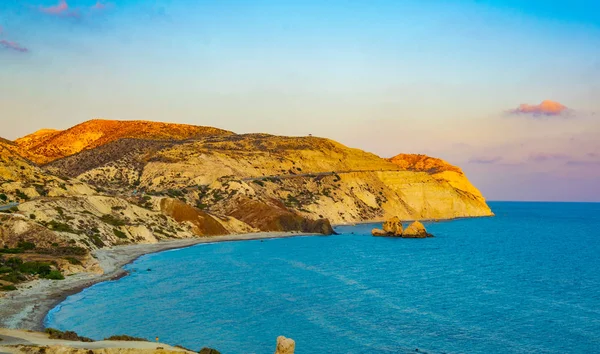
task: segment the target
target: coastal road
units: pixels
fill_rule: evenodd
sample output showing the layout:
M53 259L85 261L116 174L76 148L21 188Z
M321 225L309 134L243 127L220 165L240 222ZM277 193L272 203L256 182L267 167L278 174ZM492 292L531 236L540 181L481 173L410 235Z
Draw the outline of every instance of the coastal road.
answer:
M18 207L19 205L19 203L11 203L4 205L0 205L0 211L5 211L10 209L14 207Z

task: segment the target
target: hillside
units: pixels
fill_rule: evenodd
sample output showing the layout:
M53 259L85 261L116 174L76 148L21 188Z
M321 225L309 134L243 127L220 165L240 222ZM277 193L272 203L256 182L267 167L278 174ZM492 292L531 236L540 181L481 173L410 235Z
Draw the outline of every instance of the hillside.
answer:
M0 267L11 268L11 274L0 276L0 287L7 287L40 277L61 276L82 272L101 272L98 262L91 254L101 248L138 243L153 244L166 240L256 232L285 231L330 234L334 232L331 223L350 223L382 220L394 215L404 220L423 219L442 219L493 215L480 192L470 183L461 169L442 160L422 155L400 155L388 159L323 138L313 137L286 137L263 134L237 134L214 128L136 121L128 122L94 120L63 131L43 130L13 142L0 138L0 230L0 253L8 253L13 258L0 258ZM40 168L31 159L44 164Z
M265 215L277 215L282 212L311 219L327 218L334 223L348 223L381 219L394 215L407 219L443 219L460 217L493 215L481 194L466 178L460 169L435 158L400 155L393 159L383 159L373 154L347 147L329 139L314 137L285 137L262 134L246 134L203 137L186 141L119 140L48 164L46 170L71 178L76 178L116 194L139 192L176 197L218 216L233 216L253 227L267 231L275 225L289 224L280 219L276 222L268 221Z
M96 119L85 122L63 131L44 129L19 139L15 140L16 145L37 164L44 164L68 156L72 155L84 150L95 148L120 139L127 138L162 140L182 140L214 135L229 135L233 133L218 128L144 121L117 121Z

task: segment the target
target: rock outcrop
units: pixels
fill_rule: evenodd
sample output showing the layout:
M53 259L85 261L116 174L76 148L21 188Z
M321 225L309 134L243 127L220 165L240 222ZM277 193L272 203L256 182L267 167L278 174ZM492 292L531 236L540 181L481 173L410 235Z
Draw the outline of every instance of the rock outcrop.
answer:
M295 341L289 338L282 336L277 337L277 342L275 354L294 354L295 350Z
M389 219L383 223L383 231L385 231L387 235L394 236L401 236L403 233L403 228L401 220L396 216L390 219Z
M179 200L171 198L163 198L160 202L160 210L166 215L181 223L184 222L191 224L193 233L199 236L216 236L229 234L229 232L212 216Z
M418 221L414 221L413 223L408 226L402 235L403 238L422 238L433 237L432 235L427 232L424 226L421 222Z
M401 220L397 217L392 218L387 220L383 224L383 230L381 229L373 228L371 232L373 236L401 237L404 238L422 238L433 237L433 235L429 234L422 223L418 221L411 223L404 231Z
M388 236L388 233L382 229L374 228L371 232L373 236Z

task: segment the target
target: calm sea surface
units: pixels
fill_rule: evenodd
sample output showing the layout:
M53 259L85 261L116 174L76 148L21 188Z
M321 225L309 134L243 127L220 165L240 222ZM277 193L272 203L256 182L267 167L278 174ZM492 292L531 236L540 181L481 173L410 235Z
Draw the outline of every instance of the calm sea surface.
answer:
M197 350L208 345L225 353L273 353L277 336L284 335L296 341L297 353L413 353L417 350L432 353L600 353L600 204L552 203L489 203L497 216L492 218L469 219L425 224L435 238L415 240L371 237L369 225L336 228L342 235L327 237L308 237L209 244L144 256L127 267L132 274L119 280L99 284L70 297L48 315L46 325L98 339L114 334L128 334L185 346Z

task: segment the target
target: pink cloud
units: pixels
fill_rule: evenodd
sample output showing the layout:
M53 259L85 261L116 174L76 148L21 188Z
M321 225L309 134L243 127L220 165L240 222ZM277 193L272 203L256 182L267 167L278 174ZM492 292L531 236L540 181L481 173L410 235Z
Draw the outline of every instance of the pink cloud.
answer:
M66 0L60 0L58 4L54 6L44 7L40 6L39 9L40 12L50 15L58 16L71 17L79 17L78 11L71 9L68 4Z
M502 157L496 156L494 157L475 157L470 159L468 163L475 164L494 164L500 162L502 159Z
M568 159L571 157L569 155L557 153L538 153L530 156L529 159L530 161L539 162L553 161L558 160L563 160Z
M12 50L23 53L28 52L28 49L19 45L18 43L10 41L4 40L0 40L0 47L7 49Z
M518 108L511 111L512 114L527 114L535 116L541 116L539 115L548 116L559 116L567 112L568 108L560 103L554 101L548 100L544 100L541 104L537 105L521 104Z
M92 6L92 9L95 10L102 10L107 8L108 6L109 5L105 4L102 3L98 0L94 6Z

